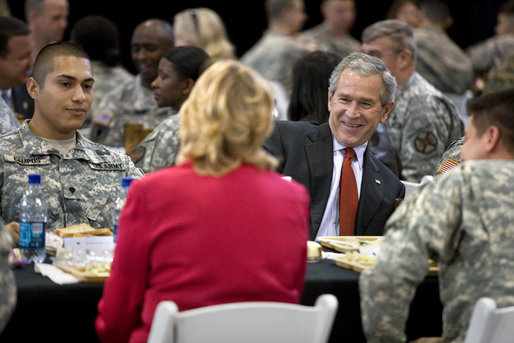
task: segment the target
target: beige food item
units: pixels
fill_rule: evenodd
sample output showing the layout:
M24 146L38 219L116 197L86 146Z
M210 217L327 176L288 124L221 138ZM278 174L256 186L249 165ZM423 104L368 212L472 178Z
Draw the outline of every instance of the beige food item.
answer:
M62 238L69 237L74 237L97 236L112 236L111 230L107 228L96 229L85 223L75 225L64 228L54 229L54 233Z
M357 252L352 252L354 253L347 253L342 259L349 262L358 263L365 267L370 267L374 266L377 257L366 254L362 254Z
M316 242L312 241L308 240L310 241L307 241L307 256L309 260L313 260L320 259L322 256L322 248L320 244Z

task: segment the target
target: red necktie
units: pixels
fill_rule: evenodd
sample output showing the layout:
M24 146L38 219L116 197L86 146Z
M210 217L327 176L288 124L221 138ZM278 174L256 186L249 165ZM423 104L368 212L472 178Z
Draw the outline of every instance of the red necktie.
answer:
M354 173L351 165L353 157L355 156L355 151L351 148L346 147L345 150L345 155L342 166L340 181L340 191L339 214L340 222L339 235L355 235L355 224L358 205L358 192Z

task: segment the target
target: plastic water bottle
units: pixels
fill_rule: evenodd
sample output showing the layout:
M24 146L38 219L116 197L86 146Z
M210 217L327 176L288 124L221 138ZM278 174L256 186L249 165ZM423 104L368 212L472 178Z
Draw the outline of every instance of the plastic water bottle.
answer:
M28 188L21 200L20 207L20 216L19 214L20 225L19 244L21 257L23 261L36 262L43 262L46 256L45 245L45 233L47 217L47 209L42 201L40 184L41 178L39 174L30 174L28 177Z
M118 197L115 202L114 206L113 217L113 241L116 242L116 238L118 229L118 223L120 214L123 207L125 205L127 193L130 185L133 180L134 179L129 177L126 177L122 178L122 189Z

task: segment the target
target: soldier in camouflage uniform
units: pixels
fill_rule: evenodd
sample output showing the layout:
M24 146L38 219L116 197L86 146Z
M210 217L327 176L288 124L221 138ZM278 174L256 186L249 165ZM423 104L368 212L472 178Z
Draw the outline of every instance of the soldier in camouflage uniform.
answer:
M461 163L460 155L462 146L465 141L465 135L459 139L453 142L444 153L439 162L435 173L438 174L444 173L455 167Z
M266 79L279 82L284 88L288 97L291 92L291 77L292 68L297 59L309 52L306 45L292 36L301 29L306 17L303 0L266 0L266 8L269 24L268 29L257 43L241 57L241 62L253 68L261 74ZM286 22L283 18L286 12L294 19Z
M165 120L149 135L138 145L130 155L136 166L141 169L146 173L174 165L176 156L180 146L179 129L180 113Z
M91 62L95 77L94 97L89 116L89 124L91 123L92 117L105 95L121 84L128 84L134 80L134 76L121 66L111 66L101 61L96 60ZM98 80L102 82L97 82Z
M16 304L16 289L14 277L9 262L9 255L13 244L11 236L5 228L2 220L0 218L0 294L0 334L8 322Z
M3 99L0 99L0 135L11 131L19 127L20 125L19 121L17 119L12 111Z
M497 16L498 20L497 26L495 27L496 35L484 41L478 43L470 47L466 51L471 59L476 76L482 76L488 72L493 67L498 66L501 62L514 53L514 0L510 0L503 4L500 8Z
M484 93L492 91L497 91L505 89L514 87L514 54L513 54L505 60L499 65L491 69L488 74L484 85L483 92Z
M480 99L472 100L473 104L469 107L472 117L466 131L466 141L462 150L462 157L466 162L460 166L422 186L399 206L386 224L386 233L374 267L363 272L359 279L363 327L368 342L405 342L404 331L410 304L418 284L425 278L429 265L427 260L432 259L439 264L439 283L440 295L443 306L443 342L463 342L470 318L476 301L482 297L492 297L500 308L514 305L514 189L514 135L514 123L511 119L511 110L514 106L514 90L486 94Z
M197 79L211 62L209 55L202 49L192 46L179 46L168 51L161 60L159 66L159 74L152 84L155 97L159 107L170 106L178 110L188 97ZM179 133L179 113L165 120L148 136L138 145L130 155L135 164L146 173L170 166L175 164L175 158L178 152L180 144Z
M112 212L115 199L121 190L121 178L127 176L139 178L143 175L139 169L135 168L129 157L112 151L105 147L91 142L83 137L77 130L83 123L92 100L93 75L89 59L83 50L70 43L57 43L46 46L39 54L34 67L34 76L29 78L27 88L35 103L35 110L33 118L27 121L18 129L0 138L0 207L1 215L5 222L19 221L18 205L27 185L27 175L34 173L41 174L41 185L48 211L47 229L51 230L85 222L96 228L105 227L112 228Z
M19 127L19 122L13 111L14 105L12 90L14 86L24 85L34 61L31 55L31 50L33 45L32 41L30 28L22 21L15 17L0 17L0 91L2 98L0 101L0 134L8 132Z
M360 51L360 42L351 36L349 32L354 23L355 17L355 5L354 0L324 0L321 5L321 12L324 18L324 22L312 28L301 33L301 38L315 45L320 50L332 52L337 54L342 58L355 51Z
M442 0L426 0L421 5L424 16L422 26L414 30L417 52L415 69L419 73L437 89L445 93L462 94L467 90L471 90L473 86L473 70L471 61L464 51L449 38L445 31L448 27L448 23L451 19L448 7Z
M396 20L384 20L371 25L363 31L363 51L382 59L399 84L395 106L388 119L384 124L393 145L398 152L402 166L402 175L407 181L418 182L426 175L432 175L437 163L448 146L455 140L463 136L464 127L457 110L452 102L414 70L414 64L416 49L412 30L406 23Z
M173 47L173 31L170 24L160 19L150 19L138 25L134 31L131 42L132 56L134 63L139 71L136 77L132 80L120 85L105 95L93 115L93 123L90 135L91 140L110 146L123 147L124 123L140 123L146 128L152 129L165 119L176 113L172 108L159 108L153 97L151 86L152 81L156 78L159 60L167 50Z

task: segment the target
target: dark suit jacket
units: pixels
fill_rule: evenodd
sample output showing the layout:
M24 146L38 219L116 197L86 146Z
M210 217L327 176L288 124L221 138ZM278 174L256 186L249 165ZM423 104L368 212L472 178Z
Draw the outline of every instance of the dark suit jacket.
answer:
M292 178L307 188L311 198L310 239L314 239L320 226L329 196L333 170L333 144L332 135L328 123L317 125L312 123L285 121L276 121L275 130L264 144L265 149L281 160L277 171ZM370 153L366 151L364 155L362 182L356 224L355 235L383 235L385 223L395 208L395 199L404 197L405 187L401 182L389 169Z
M22 115L24 119L31 119L33 115L34 111L34 101L29 95L25 84L23 84L12 88L12 97L14 112Z

